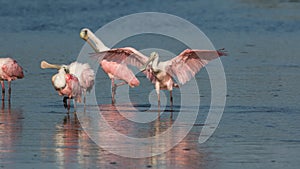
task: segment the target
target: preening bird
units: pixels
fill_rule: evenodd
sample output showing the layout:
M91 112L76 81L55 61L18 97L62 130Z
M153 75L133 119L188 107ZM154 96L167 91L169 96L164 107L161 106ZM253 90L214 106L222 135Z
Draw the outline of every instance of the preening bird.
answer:
M147 77L151 82L155 84L155 87L158 98L158 105L160 105L160 90L166 90L170 91L170 102L173 106L173 100L172 91L174 87L179 87L179 85L174 82L174 78L177 78L180 84L183 85L193 77L197 74L196 73L210 61L226 54L223 49L217 50L207 50L187 49L185 50L177 56L170 60L162 62L159 61L159 55L155 52L151 53L149 58L141 53L132 48L120 48L116 49L113 49L92 54L92 57L100 60L104 59L109 62L113 62L121 64L129 64L138 67Z
M95 74L93 70L89 65L90 64L84 63L74 62L69 65L59 65L47 63L46 61L42 61L41 64L41 68L46 69L44 68L49 68L58 69L58 74L61 75L56 77L59 77L57 83L58 83L61 81L63 81L63 74L67 74L69 77L70 75L74 78L68 79L71 80L77 81L74 79L77 79L80 87L80 92L83 93L84 97L84 102L85 104L86 96L86 92L89 92L93 87L95 78ZM76 88L76 94L78 89L77 90L77 85ZM53 77L52 80L53 82ZM81 93L80 96L81 98Z
M131 87L134 87L139 86L140 82L139 81L134 74L131 69L128 68L126 63L111 60L111 57L113 57L116 55L117 58L121 57L122 58L123 53L126 52L134 53L136 52L140 55L142 54L132 48L121 48L111 49L105 46L101 40L92 32L89 29L85 28L83 29L82 29L80 33L80 37L86 41L93 48L95 52L106 52L111 54L113 55L103 57L102 59L99 59L99 63L103 70L109 77L111 79L112 97L112 103L116 102L115 101L115 97L116 89L117 87L122 85L127 84ZM115 80L122 80L122 82L117 84L116 85Z
M70 99L74 99L77 102L81 102L81 96L82 92L80 84L78 79L75 75L68 73L63 69L59 69L58 73L53 76L52 77L52 83L55 89L58 93L59 95L64 96L65 96L63 100L64 106L69 112L70 108ZM74 101L74 107L76 107L76 103Z
M5 88L4 81L7 81L8 83L8 99L10 102L11 94L11 81L18 79L22 79L24 76L23 69L17 62L17 61L11 58L0 58L0 79L2 87L2 101L4 100L5 96Z

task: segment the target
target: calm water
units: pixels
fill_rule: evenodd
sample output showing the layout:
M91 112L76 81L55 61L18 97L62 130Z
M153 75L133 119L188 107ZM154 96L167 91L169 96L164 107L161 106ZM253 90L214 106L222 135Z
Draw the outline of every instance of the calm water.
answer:
M0 118L0 168L170 168L202 168L206 169L257 168L298 168L300 151L300 109L299 102L300 70L299 48L300 22L300 2L293 0L252 1L248 0L212 1L203 2L187 1L172 2L166 1L137 2L136 4L114 1L55 1L8 1L0 0L0 11L1 34L0 39L0 56L12 56L25 68L25 79L12 82L12 103L5 102L1 105ZM94 30L111 21L125 15L145 11L153 11L171 13L188 20L200 28L211 40L217 49L224 47L230 52L230 57L222 58L227 80L227 100L225 110L219 126L213 136L205 144L198 144L198 137L208 110L210 101L210 85L205 68L196 76L201 94L201 105L195 125L187 136L175 147L166 153L149 158L137 159L126 158L112 154L96 145L82 129L78 120L72 112L68 115L62 104L62 100L53 89L50 79L55 70L40 70L39 65L41 60L47 60L56 63L68 63L75 60L84 43L79 37L79 30L83 27L88 27ZM110 105L110 81L99 69L96 87L98 103L109 123L119 131L137 137L143 137L163 131L173 124L178 112L180 99L178 91L175 91L175 105L172 119L169 118L170 112L169 106L161 117L146 125L135 125L127 121L117 113L114 106ZM131 89L132 99L138 109L147 109L149 105L148 95L152 88L143 75L138 75L142 82L139 88ZM127 103L119 103L126 110Z

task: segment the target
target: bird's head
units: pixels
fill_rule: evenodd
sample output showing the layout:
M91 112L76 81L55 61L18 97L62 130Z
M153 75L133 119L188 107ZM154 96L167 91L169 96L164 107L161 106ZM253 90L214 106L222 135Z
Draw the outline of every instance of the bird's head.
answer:
M85 28L83 28L80 32L80 38L84 39L86 42L89 38L89 32L91 32L89 29Z
M159 57L158 53L156 52L152 52L150 55L150 56L149 60L153 61L155 59Z
M99 39L95 36L91 30L87 28L83 28L80 32L80 37L84 40L92 47L94 51L98 52L100 51L98 47L97 46L97 41L99 41Z
M70 73L69 66L65 65L61 65L60 69L58 71L62 73L62 74L66 74Z
M149 59L148 60L140 69L140 71L145 71L148 65L152 62L157 58L159 57L158 53L156 52L152 52L150 55Z
M52 83L55 89L58 90L64 89L66 86L65 73L63 73L63 69L62 71L58 71L60 72L58 73L53 76L52 77Z

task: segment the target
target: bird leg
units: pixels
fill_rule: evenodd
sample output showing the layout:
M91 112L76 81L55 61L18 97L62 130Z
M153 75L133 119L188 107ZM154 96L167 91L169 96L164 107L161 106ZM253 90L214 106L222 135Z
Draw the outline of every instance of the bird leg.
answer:
M64 97L63 100L64 108L67 108L67 101L68 97Z
M156 80L155 87L158 99L158 107L160 110L160 83L157 81Z
M73 99L74 110L74 114L75 113L77 109L76 101L77 100ZM70 104L70 100L69 98L69 102Z
M116 103L115 102L115 98L116 92L117 87L127 84L128 83L124 81L117 84L114 83L114 79L111 79L112 91L112 104Z
M170 92L170 105L172 109L173 106L173 102L172 89Z
M69 113L70 107L70 101L69 97L65 97L63 98L64 108L66 108L68 111Z
M70 107L70 103L71 99L69 97L68 100L68 106L67 109L69 113Z
M8 101L10 101L11 95L11 81L8 81Z
M124 81L122 82L121 82L117 84L114 85L117 87L127 84L128 83Z
M84 111L86 108L86 91L85 89L83 93L84 95Z
M2 101L4 101L5 95L5 88L4 81L1 81L2 91Z
M84 98L84 102L83 100L84 103L84 107L86 103L86 90L84 90L83 92Z
M172 90L170 90L170 104L171 112L170 117L172 120L173 114L173 99Z
M2 101L2 105L1 110L4 110L5 106L5 103L3 99Z
M114 79L111 79L112 95L112 104L116 103L115 102L115 98L116 88L114 81Z

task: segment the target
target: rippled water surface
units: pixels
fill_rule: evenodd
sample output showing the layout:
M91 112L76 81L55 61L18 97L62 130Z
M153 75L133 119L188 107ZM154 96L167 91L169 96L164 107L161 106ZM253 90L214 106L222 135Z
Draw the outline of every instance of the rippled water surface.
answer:
M25 78L12 82L12 102L2 102L0 113L0 168L7 168L192 168L221 169L242 168L246 169L261 168L281 168L294 169L299 167L300 143L300 109L299 105L300 67L299 47L300 39L300 1L293 0L252 1L248 0L210 1L201 2L193 1L155 1L130 3L126 1L36 1L8 1L0 0L0 20L1 26L0 57L12 56L25 68ZM39 67L40 61L45 60L55 63L69 63L76 59L84 43L79 37L80 28L87 27L96 30L105 24L124 15L148 11L164 12L179 16L198 26L210 39L216 48L226 48L230 55L221 59L225 70L227 85L227 101L221 122L212 137L205 144L198 144L198 138L210 105L210 86L208 76L204 69L196 76L201 102L196 122L187 136L176 146L163 154L139 159L122 157L111 153L104 148L97 145L82 128L80 122L72 108L70 114L63 108L62 99L52 87L51 78L56 70L43 70ZM112 127L121 133L138 138L153 136L166 130L174 123L181 107L191 110L195 108L181 106L179 89L174 91L175 106L171 109L168 105L159 115L156 109L150 112L156 118L148 124L137 124L126 119L117 112L116 106L129 116L133 113L129 103L119 103L114 106L110 104L110 80L100 69L97 74L96 89L98 106L105 118ZM130 90L131 100L137 110L149 110L151 102L148 96L154 88L142 74L138 74L142 86ZM129 146L121 140L116 140L118 147ZM138 47L142 42L123 45ZM99 133L99 139L104 135L111 133ZM154 151L159 147L148 147Z

